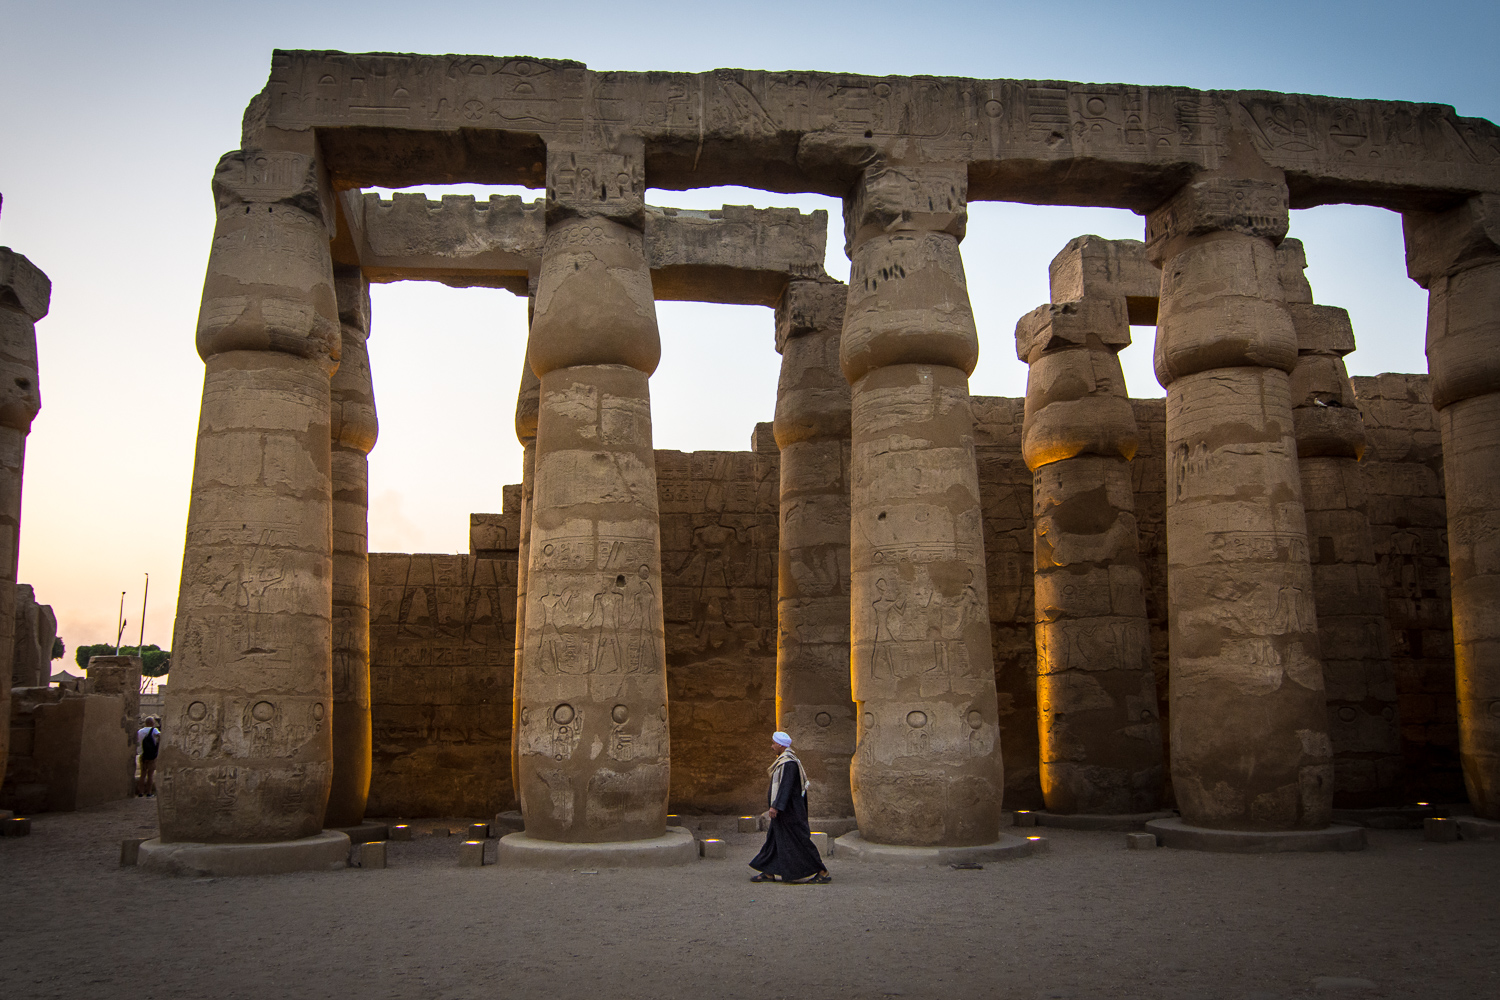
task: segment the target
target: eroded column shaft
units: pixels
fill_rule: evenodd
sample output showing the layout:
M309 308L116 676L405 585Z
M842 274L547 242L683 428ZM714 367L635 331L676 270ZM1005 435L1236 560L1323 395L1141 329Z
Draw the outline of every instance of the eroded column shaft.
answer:
M1130 342L1124 297L1044 306L1023 317L1017 327L1017 354L1030 364L1022 452L1034 475L1036 649L1041 785L1048 810L1063 813L1121 814L1147 812L1159 807L1163 778L1163 755L1129 464L1137 448L1137 430L1116 351Z
M516 435L523 449L521 495L519 515L517 577L517 600L514 654L511 753L512 788L519 804L519 778L520 718L522 699L526 634L526 609L531 529L531 516L534 499L534 478L540 382L528 363L523 363L515 419Z
M1296 335L1284 303L1273 246L1285 235L1287 194L1283 181L1208 177L1192 182L1148 217L1148 252L1163 271L1155 362L1157 378L1167 389L1167 513L1172 779L1179 808L1186 823L1210 828L1260 830L1322 829L1331 820L1332 767L1288 375L1298 357Z
M968 377L977 359L977 341L958 245L966 218L966 174L960 167L880 165L868 169L845 204L846 226L852 267L840 360L852 388L851 455L851 679L860 732L851 767L852 796L862 836L874 842L913 846L970 845L992 842L998 837L1003 781Z
M1484 194L1449 212L1435 215L1405 215L1408 273L1429 291L1427 350L1433 398L1442 435L1455 647L1460 757L1470 801L1477 815L1500 820L1500 197Z
M213 183L218 213L198 327L198 346L206 371L173 644L173 677L168 689L158 772L160 827L163 841L253 842L292 839L316 834L322 826L331 779L331 560L330 377L339 352L340 330L317 167L309 156L289 153L235 152L222 158Z
M333 773L325 824L329 827L354 826L363 820L372 769L372 727L370 697L370 627L368 541L368 455L379 434L367 345L370 315L368 285L358 268L337 268L335 275L342 334L342 351L338 369L331 378L332 578L333 641L332 650L332 735Z
M26 257L0 246L0 663L5 665L0 671L0 779L5 773L10 737L10 676L14 653L15 629L15 600L26 437L40 405L35 323L47 314L50 302L50 281Z
M661 353L641 228L644 182L639 155L548 153L548 227L527 357L540 380L520 718L519 793L529 836L550 840L580 842L640 840L664 834L669 777L669 743L657 492L647 383Z
M838 365L847 290L845 285L793 280L777 310L777 343L782 356L774 429L780 453L777 685L777 728L789 734L810 778L809 809L817 817L849 817L854 811L848 772L857 734L850 684L849 485L850 388Z
M1335 773L1333 804L1341 808L1364 808L1398 804L1400 792L1401 758L1396 685L1385 604L1368 516L1368 490L1361 462L1365 444L1364 423L1342 358L1356 347L1348 314L1341 309L1313 304L1311 291L1302 272L1306 264L1300 241L1287 240L1277 249L1288 310L1298 337L1299 356L1290 378L1294 420Z

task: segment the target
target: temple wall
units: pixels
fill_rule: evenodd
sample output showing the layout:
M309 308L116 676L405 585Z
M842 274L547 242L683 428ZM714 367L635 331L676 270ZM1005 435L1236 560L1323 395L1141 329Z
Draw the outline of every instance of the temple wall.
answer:
M1466 800L1459 759L1445 492L1440 434L1426 375L1385 374L1351 379L1363 415L1368 445L1361 466L1368 473L1370 522L1391 631L1392 662L1396 672L1405 788L1412 801L1454 802Z
M774 729L779 466L768 425L759 425L751 452L657 452L672 757L671 810L727 813L757 810L763 805L767 735ZM509 755L516 555L505 532L488 532L473 555L371 554L373 766L369 816L484 816L512 806ZM1464 795L1458 764L1441 450L1424 376L1385 375L1353 380L1366 421L1372 526L1392 624L1408 792L1414 800L1461 801ZM1019 454L1024 400L975 396L976 444L1008 808L1040 808L1033 615L1032 476ZM1165 530L1165 407L1162 399L1132 400L1141 440L1133 465L1135 506L1163 734L1168 731Z

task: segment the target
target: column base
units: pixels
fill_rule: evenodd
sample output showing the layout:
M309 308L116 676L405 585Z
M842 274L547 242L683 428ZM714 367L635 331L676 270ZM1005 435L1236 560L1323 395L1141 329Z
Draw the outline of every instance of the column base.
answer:
M1500 840L1500 821L1476 817L1461 816L1455 817L1460 836L1464 840Z
M525 828L524 818L519 810L509 810L497 813L491 825L492 836L500 837L508 833L524 832Z
M1154 820L1174 818L1175 812L1161 811L1127 814L1062 814L1036 810L1035 815L1038 826L1088 831L1127 832L1146 830L1146 824Z
M1229 853L1257 853L1347 851L1363 850L1367 842L1363 827L1334 825L1318 830L1260 831L1219 830L1188 825L1179 818L1153 820L1147 823L1144 830L1156 835L1163 846L1183 849Z
M846 817L813 817L809 819L809 830L828 833L829 837L835 839L851 832L857 831L858 825L857 817L852 816Z
M915 847L881 844L865 840L857 830L837 838L835 854L840 861L859 860L918 865L963 863L997 861L1028 856L1037 851L1035 843L1025 838L1003 834L993 843L982 845L954 847Z
M345 834L353 845L389 840L389 829L387 824L371 822L363 822L354 826L334 828L325 828L325 832L339 832Z
M347 868L351 839L341 831L325 830L319 834L295 840L276 842L214 844L187 842L164 843L157 837L140 844L138 864L141 869L175 875L198 876L231 876L277 874L302 871L320 871Z
M1335 823L1378 829L1422 829L1424 819L1437 814L1432 806L1406 805L1352 809L1334 808L1332 815Z
M699 849L691 832L681 827L669 827L662 836L643 840L593 843L577 843L549 841L531 837L524 832L510 833L500 838L497 849L496 863L503 866L539 868L571 868L664 867L698 861Z

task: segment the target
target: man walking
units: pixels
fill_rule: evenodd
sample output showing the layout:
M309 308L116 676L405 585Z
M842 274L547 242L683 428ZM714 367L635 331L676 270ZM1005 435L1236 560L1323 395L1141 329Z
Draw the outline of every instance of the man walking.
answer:
M808 780L798 758L791 748L791 738L786 732L773 733L773 741L781 752L769 769L770 781L767 837L761 850L748 865L761 873L751 878L752 882L807 880L811 884L827 884L831 878L810 835L806 794Z

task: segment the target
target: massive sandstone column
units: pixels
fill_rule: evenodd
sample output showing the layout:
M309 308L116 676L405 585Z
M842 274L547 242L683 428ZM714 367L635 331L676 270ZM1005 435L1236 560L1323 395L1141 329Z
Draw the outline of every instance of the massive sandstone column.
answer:
M775 311L777 347L782 355L774 427L780 458L780 499L776 727L790 734L810 777L809 808L816 817L849 818L855 814L848 775L857 731L850 685L849 488L850 388L840 369L840 343L848 289L842 284L794 279Z
M1433 404L1438 413L1443 445L1458 701L1460 755L1469 798L1478 817L1500 821L1500 196L1486 193L1444 213L1404 215L1409 275L1429 291L1427 349Z
M657 492L647 383L661 356L652 288L643 248L644 173L641 153L551 151L548 155L548 226L529 341L529 363L540 380L520 715L519 792L528 838L581 843L659 838L665 830L669 774L668 722Z
M1396 685L1382 583L1375 562L1374 544L1367 513L1368 491L1361 461L1365 445L1364 425L1342 357L1356 348L1349 317L1344 309L1313 304L1302 243L1289 238L1276 249L1287 306L1298 340L1298 359L1289 379L1305 514L1335 773L1333 804L1343 809L1396 805L1399 800L1401 761Z
M341 336L328 243L327 212L313 158L298 153L238 151L221 158L214 179L217 219L198 324L197 343L206 371L173 646L172 682L167 691L159 769L161 834L163 843L283 841L319 834L331 785L331 579L330 376L337 361Z
M35 324L48 313L51 287L48 278L26 258L5 247L0 247L0 664L5 665L0 671L0 778L4 775L9 748L11 668L15 635L15 606L25 446L29 431L40 406Z
M368 455L377 440L378 426L366 340L369 334L370 312L368 283L358 267L335 268L335 281L342 335L340 364L331 381L332 570L333 645L332 650L332 782L325 821L326 827L350 827L362 822L371 778L372 730L370 699L370 629L368 539Z
M1034 475L1037 690L1041 783L1048 811L1066 814L1141 814L1159 807L1163 780L1163 754L1136 526L1130 462L1137 448L1137 430L1117 352L1130 343L1127 299L1121 294L1095 296L1043 306L1022 317L1016 328L1017 355L1030 366L1021 452ZM1087 236L1071 242L1053 263L1053 269L1082 270L1118 250L1104 241Z
M842 368L852 387L851 548L852 690L861 722L851 773L852 792L861 836L871 842L909 846L969 846L998 841L1003 781L968 377L977 361L978 345L958 245L965 229L967 177L964 167L938 164L901 166L881 164L868 168L845 201L851 276L841 352Z
M512 730L511 735L511 770L513 794L519 799L520 716L522 701L527 589L533 496L540 382L528 363L523 363L515 417L515 432L523 450L521 505L519 513L517 580L517 601L514 649Z
M1288 377L1297 360L1297 334L1284 304L1274 249L1288 228L1287 188L1278 173L1260 180L1201 175L1147 216L1147 255L1163 269L1154 368L1167 396L1167 512L1172 782L1183 821L1190 826L1249 831L1320 829L1330 823L1333 776Z

